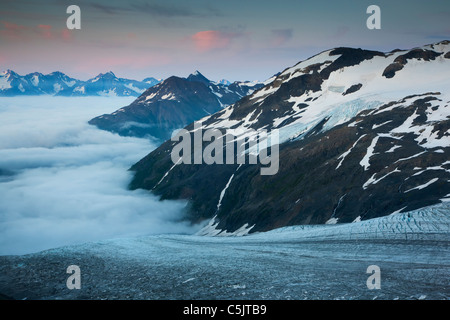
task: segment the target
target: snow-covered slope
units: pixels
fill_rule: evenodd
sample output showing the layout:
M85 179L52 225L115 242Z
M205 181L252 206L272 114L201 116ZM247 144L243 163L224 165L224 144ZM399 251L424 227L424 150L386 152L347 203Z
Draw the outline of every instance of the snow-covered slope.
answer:
M279 128L281 142L304 135L327 118L327 122L322 129L324 131L343 123L354 117L363 110L372 109L392 101L397 101L411 95L438 92L442 103L441 109L434 114L437 119L443 119L450 114L449 108L443 106L450 100L450 76L450 60L447 54L450 50L450 42L443 42L411 50L397 51L386 54L355 49L340 48L326 51L285 70L269 84L248 97L248 101L233 105L210 118L203 119L207 128L215 127L241 129L249 128L270 130ZM404 67L392 77L386 77L386 70L404 59ZM237 116L242 109L246 109L250 104L253 115L247 123L244 117Z

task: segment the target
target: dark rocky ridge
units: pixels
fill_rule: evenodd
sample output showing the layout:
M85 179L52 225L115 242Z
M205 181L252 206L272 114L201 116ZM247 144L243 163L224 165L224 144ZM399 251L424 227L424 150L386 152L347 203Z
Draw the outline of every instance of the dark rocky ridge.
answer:
M220 110L220 105L216 98L203 83L192 81L187 81L181 78L175 77L170 77L160 84L150 88L139 98L127 107L120 109L112 114L107 114L94 118L88 122L102 129L118 133L125 136L141 136L150 135L156 138L163 139L168 139L172 131L196 119L203 117L207 113L213 113ZM145 98L153 94L157 94L161 96L173 94L179 100L173 100L165 99L153 101L150 108L143 108L142 106L145 102ZM181 108L182 112L178 112ZM145 122L141 121L145 118Z
M409 60L414 59L422 60L427 61L433 60L442 54L429 50L421 49L414 49L403 55L398 56L394 61L394 63L390 64L385 70L382 75L388 78L393 78L396 72L402 70Z
M128 106L122 108L111 114L104 114L93 119L88 122L101 129L117 133L124 136L133 136L142 137L149 136L163 141L170 138L173 131L220 110L226 105L232 104L255 89L260 88L262 84L255 85L243 82L236 82L230 85L225 85L213 83L197 71L186 78L173 76L155 86L148 89L132 103Z
M355 92L361 89L362 88L362 84L360 82L359 84L353 85L344 92L343 95L347 95Z

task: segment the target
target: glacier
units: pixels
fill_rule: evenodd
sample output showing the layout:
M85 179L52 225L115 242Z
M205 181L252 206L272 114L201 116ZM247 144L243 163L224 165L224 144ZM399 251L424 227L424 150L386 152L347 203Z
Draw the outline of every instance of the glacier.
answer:
M244 300L248 299L313 300L317 299L356 300L384 299L389 300L450 299L450 275L450 202L445 203L405 213L394 213L384 217L345 224L293 226L243 236L219 237L188 235L156 235L106 240L59 248L22 256L0 256L0 293L18 299L153 299L205 299ZM82 283L81 290L68 290L65 285L65 269L72 264L80 266ZM366 284L368 277L367 268L373 265L380 267L381 286L379 290L369 290Z

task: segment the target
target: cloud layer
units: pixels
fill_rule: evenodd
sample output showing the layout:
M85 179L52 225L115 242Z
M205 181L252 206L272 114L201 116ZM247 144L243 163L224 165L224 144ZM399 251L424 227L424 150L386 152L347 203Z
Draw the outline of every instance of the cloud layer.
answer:
M131 102L130 98L31 98L2 98L0 105L0 254L24 254L60 246L111 238L163 233L192 233L197 229L181 221L185 207L185 202L161 201L144 190L128 191L127 187L132 175L126 170L155 147L148 140L122 137L90 127L86 121L97 115L112 111Z

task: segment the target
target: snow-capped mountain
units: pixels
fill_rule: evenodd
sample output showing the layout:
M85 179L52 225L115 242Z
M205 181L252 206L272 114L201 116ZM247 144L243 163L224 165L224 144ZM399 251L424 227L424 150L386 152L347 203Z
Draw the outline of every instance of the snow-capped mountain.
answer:
M171 151L176 142L167 141L131 168L136 173L130 187L151 190L165 199L190 199L190 220L197 222L210 218L209 228L216 230L215 234L227 234L237 231L263 231L289 225L352 222L407 211L450 200L450 41L442 42L408 50L397 50L387 53L349 48L337 48L323 52L283 71L252 94L202 120L202 129L214 128L245 133L249 130L279 130L280 141L279 172L271 176L260 176L261 165L200 165L174 164L171 159ZM185 128L193 132L192 124Z
M163 79L157 79L153 77L149 77L144 79L143 78L142 82L146 83L151 87L163 81Z
M118 78L111 72L100 74L95 78L85 81L78 80L70 77L60 72L54 72L46 75L36 72L21 76L10 69L0 74L0 96L33 95L49 95L72 96L138 96L150 87L158 83L158 80L153 78L147 78L142 81L130 80L131 79Z
M92 79L73 87L72 89L61 92L60 95L69 96L97 95L100 96L138 96L151 86L146 82L144 82L116 77L112 71L106 73L102 73Z
M231 84L231 82L225 79L222 79L217 82L215 83L227 86Z
M218 84L211 81L197 71L185 78L173 76L148 89L131 104L112 113L93 118L89 123L102 129L118 133L125 136L137 136L141 137L149 135L155 138L163 140L170 138L172 131L181 128L194 121L214 113L244 97L263 85L259 83L237 82L227 85Z
M81 81L74 79L60 72L55 72L45 75L37 72L28 74L22 77L10 69L0 74L0 95L3 96L28 95L39 95L48 94L53 95L65 90L69 90L77 84Z

